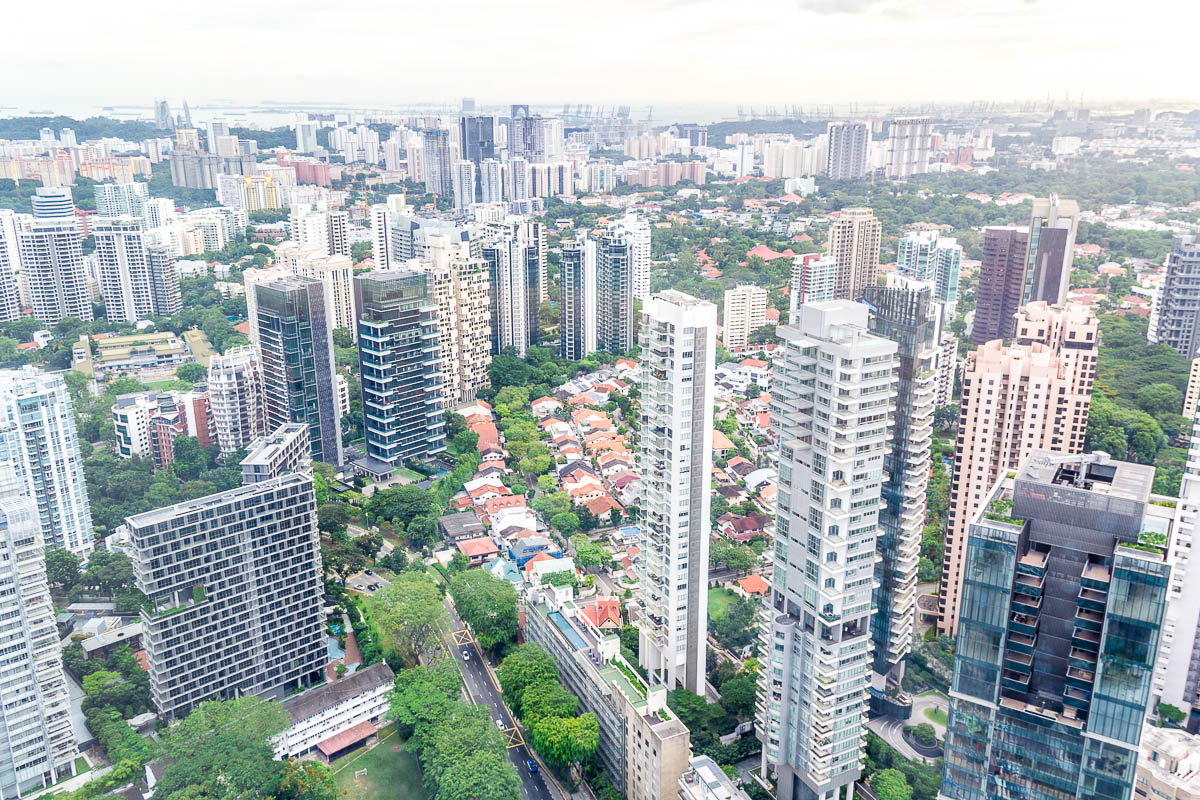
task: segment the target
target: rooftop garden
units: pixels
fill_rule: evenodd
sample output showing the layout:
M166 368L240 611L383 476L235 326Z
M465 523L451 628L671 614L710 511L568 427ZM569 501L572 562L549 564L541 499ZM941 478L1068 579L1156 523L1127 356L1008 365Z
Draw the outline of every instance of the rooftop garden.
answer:
M1002 496L993 499L989 502L985 510L984 515L986 519L1007 524L1018 525L1021 523L1012 517L1013 502L1012 497Z

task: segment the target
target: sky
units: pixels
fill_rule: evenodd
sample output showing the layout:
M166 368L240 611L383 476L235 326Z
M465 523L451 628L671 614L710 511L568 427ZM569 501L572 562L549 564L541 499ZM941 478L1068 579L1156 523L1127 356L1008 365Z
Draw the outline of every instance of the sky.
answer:
M9 34L0 50L0 113L80 104L147 104L156 97L203 102L309 101L384 107L420 102L451 103L470 95L482 103L621 103L668 106L904 104L1030 100L1093 104L1119 100L1200 100L1197 59L1200 4L1191 0L769 0L422 0L237 0L176 4L153 0L127 0L117 5L89 0L57 0L51 12L44 3L12 3L4 15Z

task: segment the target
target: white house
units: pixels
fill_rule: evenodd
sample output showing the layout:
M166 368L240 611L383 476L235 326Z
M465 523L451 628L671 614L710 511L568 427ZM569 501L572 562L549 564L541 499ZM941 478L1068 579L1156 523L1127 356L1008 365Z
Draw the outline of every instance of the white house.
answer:
M306 691L281 703L290 716L290 726L275 738L275 758L304 756L310 754L326 761L347 748L374 736L390 706L388 695L393 687L395 675L385 662L380 662L364 668L340 680Z

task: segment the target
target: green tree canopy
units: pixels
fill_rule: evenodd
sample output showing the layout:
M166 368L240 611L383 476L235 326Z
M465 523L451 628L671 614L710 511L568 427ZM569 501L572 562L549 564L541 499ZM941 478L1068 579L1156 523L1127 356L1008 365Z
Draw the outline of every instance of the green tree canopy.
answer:
M517 592L509 581L494 576L484 569L471 569L454 576L450 583L450 594L461 617L472 629L481 647L489 650L515 639L518 627L517 602Z
M438 635L440 625L449 619L437 587L429 576L423 573L405 572L398 576L386 587L374 594L367 604L381 638L384 652L395 652L405 665L416 666L420 655L428 650Z

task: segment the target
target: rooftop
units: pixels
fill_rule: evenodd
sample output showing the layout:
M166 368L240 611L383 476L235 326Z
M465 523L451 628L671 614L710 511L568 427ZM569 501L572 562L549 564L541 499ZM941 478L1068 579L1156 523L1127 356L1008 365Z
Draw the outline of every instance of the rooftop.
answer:
M317 715L365 692L373 690L385 684L390 686L396 677L390 667L384 662L378 662L357 671L335 682L310 689L283 702L283 707L288 713L293 724Z

